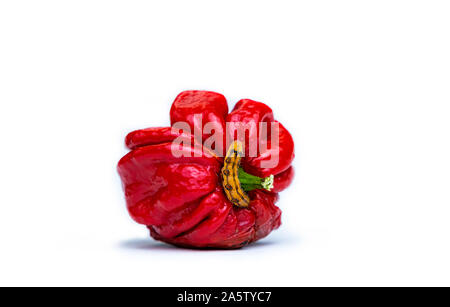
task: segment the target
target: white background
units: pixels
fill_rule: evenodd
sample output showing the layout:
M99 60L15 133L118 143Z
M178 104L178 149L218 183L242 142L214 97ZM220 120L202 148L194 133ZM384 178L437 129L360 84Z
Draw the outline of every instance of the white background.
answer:
M450 285L450 2L438 1L110 1L1 1L0 11L0 285L87 285L206 286L285 286L355 285L359 286ZM122 140L132 129L168 125L170 103L181 90L206 89L224 93L232 107L239 98L250 98L270 104L276 116L292 133L296 143L296 179L290 189L282 193L279 205L283 211L283 226L258 244L236 251L199 251L179 249L152 241L144 227L135 223L128 217L116 168L117 161L126 153Z

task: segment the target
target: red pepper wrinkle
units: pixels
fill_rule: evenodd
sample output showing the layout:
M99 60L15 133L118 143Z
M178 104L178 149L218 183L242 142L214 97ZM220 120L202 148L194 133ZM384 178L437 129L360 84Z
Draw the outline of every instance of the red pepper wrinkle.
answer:
M170 116L171 126L178 122L188 123L191 130L190 133L194 135L196 130L200 132L201 136L201 140L197 140L202 143L213 135L215 135L223 140L221 145L216 143L222 147L214 148L220 156L223 156L225 144L226 130L225 120L228 113L228 105L225 97L221 94L208 91L185 91L181 93L175 98L170 111ZM206 131L205 127L211 129L211 131ZM208 123L208 127L204 126Z
M259 132L259 126L262 121L270 124L273 120L273 112L268 106L260 102L248 99L241 99L235 106L232 112L227 116L228 130L228 136L229 140L237 140L244 144L245 144L246 157L249 157L249 148L250 140L259 140L260 135ZM237 132L240 127L248 128L245 137L242 135L240 140Z
M257 124L255 128L246 136L255 135L259 137L259 122L276 123L271 109L263 103L247 99L238 102L232 112L228 114L228 107L224 95L206 91L186 91L177 96L170 111L171 124L181 121L189 124L192 134L174 130L170 127L149 128L133 131L127 135L125 143L131 151L118 162L118 171L123 184L128 211L136 222L146 225L153 238L179 246L194 248L239 248L265 237L273 230L279 228L281 221L281 211L275 204L278 199L278 193L288 187L295 175L291 163L294 157L294 143L288 131L280 123L280 140L278 148L270 148L254 157L244 157L241 161L241 167L250 174L260 177L274 176L274 186L270 192L258 189L248 192L250 202L247 208L239 208L231 203L223 191L221 170L224 160L201 147L201 143L211 136L212 132L202 133L201 140L194 140L194 128L203 128L208 121L212 121L214 129L222 132L225 139L225 122L230 120L232 128L240 122ZM278 153L279 163L272 168L264 169L261 163L271 158ZM180 136L192 141L179 146L172 142ZM201 124L193 114L201 114L204 120ZM183 156L175 157L172 153L174 148ZM228 148L222 148L222 157Z
M125 141L126 147L132 150L141 147L149 145L154 145L158 144L171 142L178 138L183 137L187 140L193 141L193 136L190 134L184 133L180 130L174 129L171 127L155 127L151 128L143 129L131 132L126 136Z
M258 240L267 236L273 229L277 229L281 223L281 211L278 207L274 205L278 198L278 194L272 193L268 193L258 190L250 191L252 199L251 208L253 210L256 219L255 224L256 225L255 230L256 231L254 240Z
M192 242L196 242L200 246L207 246L210 242L210 235L214 234L225 221L229 212L232 208L232 204L227 201L221 191L218 191L211 194L205 198L204 202L214 203L215 207L214 209L205 220L198 224L195 228L181 236L177 237L178 242L182 244Z
M292 166L286 170L279 174L274 177L274 186L272 190L270 191L273 193L278 193L286 189L292 182L295 174L294 169Z
M292 136L282 124L277 122L279 125L279 146L270 148L271 138L267 141L263 141L262 143L266 143L267 150L261 153L256 157L249 157L245 164L245 170L260 177L266 177L270 175L276 175L281 173L289 168L295 156L294 151L294 142ZM263 165L264 162L268 162L274 159L276 156L278 161L276 165L271 168L264 168Z
M157 145L150 145L133 150L119 161L118 171L122 179L129 212L133 219L139 223L147 225L159 225L164 223L171 210L175 209L210 193L217 187L220 166L217 160L204 154L199 157L192 156L180 159L173 156L171 150L172 143L166 143ZM195 148L185 147L185 151L192 153Z
M286 128L282 124L275 120L271 108L262 103L248 99L243 99L238 102L231 113L227 116L227 122L229 122L229 133L233 140L237 138L236 130L243 124L250 128L243 141L247 144L246 149L246 156L243 161L244 170L254 175L261 177L266 177L270 175L276 175L282 172L288 168L294 158L294 143L292 137ZM263 152L260 151L256 157L250 157L249 144L252 139L258 140L265 145L266 150ZM270 147L271 143L271 123L277 123L279 128L278 134L279 138L279 146L274 147ZM267 139L260 137L261 132L259 131L261 122L267 123ZM275 159L279 161L274 167L268 168L263 168L263 163Z

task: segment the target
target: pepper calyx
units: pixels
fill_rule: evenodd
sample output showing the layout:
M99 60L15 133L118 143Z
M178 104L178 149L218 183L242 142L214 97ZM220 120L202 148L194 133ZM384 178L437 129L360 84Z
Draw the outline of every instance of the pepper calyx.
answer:
M239 167L238 171L238 175L239 181L243 190L247 192L256 189L264 189L268 191L270 191L273 187L274 177L273 175L263 178L256 176L250 174L246 172L240 167Z

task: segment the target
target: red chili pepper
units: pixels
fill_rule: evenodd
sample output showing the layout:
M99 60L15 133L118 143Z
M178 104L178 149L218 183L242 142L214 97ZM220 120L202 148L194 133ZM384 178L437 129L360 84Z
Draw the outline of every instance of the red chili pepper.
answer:
M153 238L175 245L187 247L238 248L265 237L273 230L280 226L281 210L274 204L278 199L278 193L287 187L292 181L294 173L291 163L294 157L294 143L290 134L280 123L278 128L279 144L264 150L259 149L255 158L249 154L250 146L242 147L242 143L246 144L254 137L259 138L262 132L259 123L276 123L271 109L265 104L247 99L238 102L232 112L228 114L228 107L224 95L206 91L185 91L178 95L173 103L170 111L171 125L180 122L187 122L192 132L179 132L171 127L151 128L131 132L126 138L126 145L131 151L118 162L118 171L122 181L129 213L135 221L148 227ZM235 133L240 123L255 124L242 140L237 139ZM207 140L214 134L223 140L223 146L216 146L213 151L205 149ZM265 168L263 163L275 158L276 163L273 167ZM227 131L233 142L226 148L225 143ZM200 138L195 138L193 134L194 128L201 132ZM182 155L178 157L173 154L174 145ZM188 141L180 145L173 142L181 139ZM209 131L203 131L207 123L213 128ZM225 129L228 121L229 129ZM225 158L219 157L226 154Z

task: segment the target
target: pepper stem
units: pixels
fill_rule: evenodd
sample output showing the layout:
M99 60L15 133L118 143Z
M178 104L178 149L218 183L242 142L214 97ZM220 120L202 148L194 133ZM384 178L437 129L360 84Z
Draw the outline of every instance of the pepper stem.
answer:
M272 174L268 177L263 178L252 175L247 173L240 167L239 166L238 172L238 176L241 186L241 188L245 191L250 191L256 189L266 189L264 190L270 191L273 187L274 176Z

